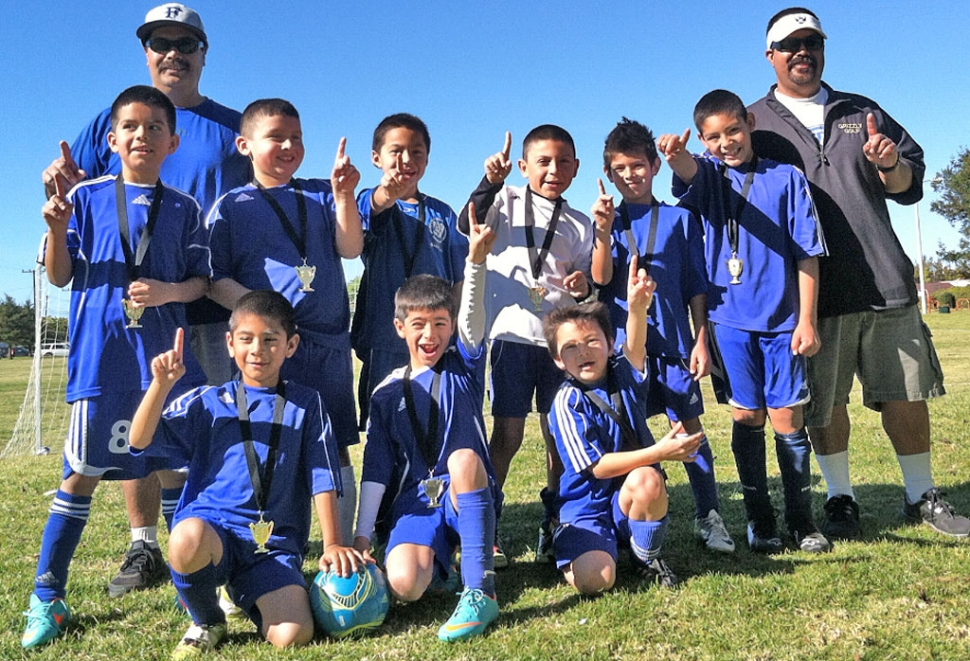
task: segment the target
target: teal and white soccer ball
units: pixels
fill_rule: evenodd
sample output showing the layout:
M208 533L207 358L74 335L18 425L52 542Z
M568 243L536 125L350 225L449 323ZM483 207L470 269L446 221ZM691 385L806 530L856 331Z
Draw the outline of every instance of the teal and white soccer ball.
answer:
M345 578L334 572L318 572L310 588L310 597L312 614L317 625L332 637L337 638L364 634L380 626L384 620L389 606L389 595L384 575L375 565L368 563L363 569Z

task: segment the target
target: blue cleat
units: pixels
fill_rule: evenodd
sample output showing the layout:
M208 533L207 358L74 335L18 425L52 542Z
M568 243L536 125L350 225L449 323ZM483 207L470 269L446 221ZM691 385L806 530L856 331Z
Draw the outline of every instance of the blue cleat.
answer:
M42 602L36 595L31 594L29 610L24 613L27 617L27 625L21 640L23 648L28 649L44 645L63 633L70 619L70 611L64 599L59 598L49 602Z
M447 622L442 625L438 633L439 639L446 642L453 642L470 638L481 634L491 623L497 619L499 610L496 599L485 594L482 590L466 588L462 593L457 607Z

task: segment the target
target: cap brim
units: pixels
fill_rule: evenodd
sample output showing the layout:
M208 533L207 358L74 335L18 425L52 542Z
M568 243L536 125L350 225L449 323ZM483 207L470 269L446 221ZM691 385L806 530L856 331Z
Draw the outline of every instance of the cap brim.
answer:
M201 40L207 44L207 39L206 35L194 27L188 24L182 22L166 20L159 20L146 23L139 27L136 33L136 37L142 42L146 41L154 30L160 27L170 26L183 28L191 32Z

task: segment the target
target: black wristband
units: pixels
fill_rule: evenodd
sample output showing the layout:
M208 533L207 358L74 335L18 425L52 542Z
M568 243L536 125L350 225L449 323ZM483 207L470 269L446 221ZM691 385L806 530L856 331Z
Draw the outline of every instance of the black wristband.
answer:
M881 173L888 173L894 170L899 166L900 162L900 157L897 151L897 158L895 162L892 166L888 167L882 167L877 165L877 170Z

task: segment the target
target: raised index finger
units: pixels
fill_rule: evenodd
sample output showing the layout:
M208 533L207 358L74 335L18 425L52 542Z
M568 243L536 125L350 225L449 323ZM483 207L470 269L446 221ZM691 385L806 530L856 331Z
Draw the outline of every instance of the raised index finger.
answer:
M505 135L505 140L503 148L502 153L506 160L508 160L510 156L511 150L512 140L511 133L507 131Z
M869 137L873 137L879 133L875 118L873 113L868 113L866 118L867 122L867 129Z
M173 349L179 362L181 362L183 352L184 344L184 331L182 327L178 327L176 331L175 340Z
M687 127L681 137L681 139L682 145L686 146L687 142L689 141L690 133L690 127Z
M69 144L65 141L61 140L59 144L62 158L64 159L66 166L72 170L76 171L78 168L72 156Z
M337 160L343 159L345 155L346 137L342 137L339 142L336 157Z
M597 181L598 182L599 192L601 196L605 196L606 195L606 191L603 183L601 178L598 178Z
M475 232L479 225L475 213L475 206L473 201L469 201L468 206L468 216L469 220L470 234Z

